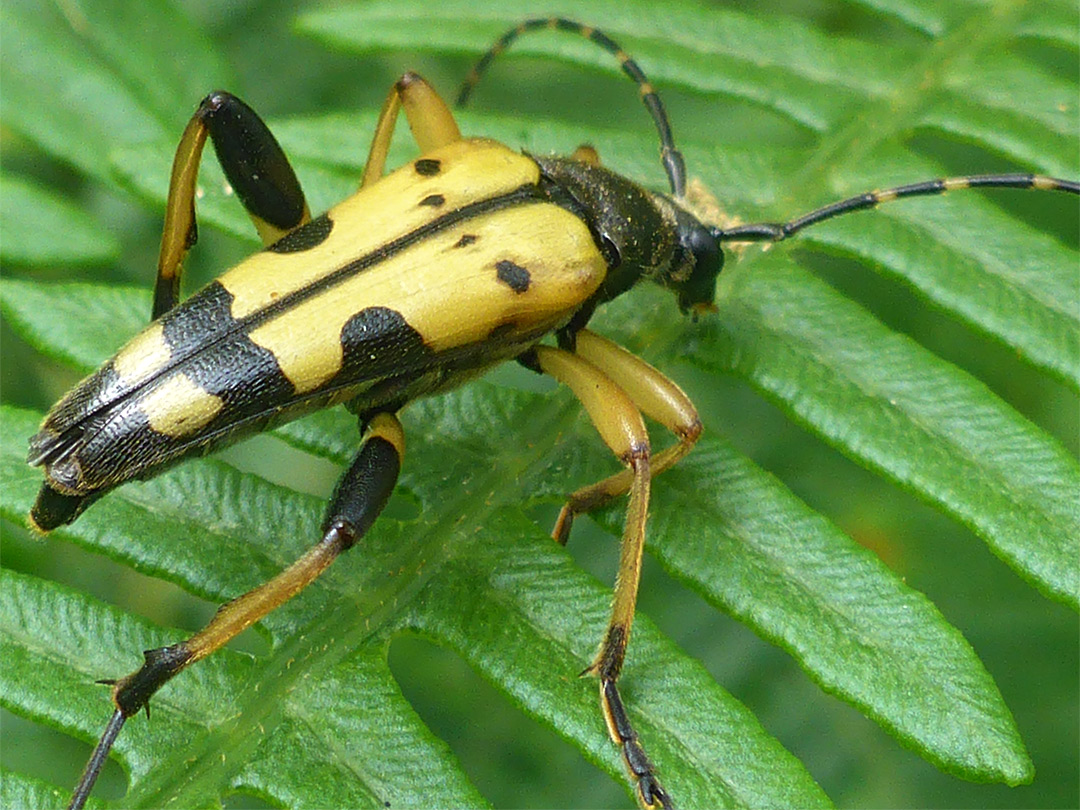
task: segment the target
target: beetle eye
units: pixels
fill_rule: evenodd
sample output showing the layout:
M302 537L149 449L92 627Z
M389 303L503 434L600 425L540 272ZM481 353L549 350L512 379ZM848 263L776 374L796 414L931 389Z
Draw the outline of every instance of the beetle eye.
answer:
M719 273L718 259L720 252L719 246L713 234L705 227L700 225L689 230L686 241L688 248L694 256L696 268L702 266L711 267L716 266L716 272Z
M692 260L692 269L685 281L673 285L677 293L679 307L683 312L711 307L715 294L715 280L722 267L723 256L716 238L708 228L695 221L680 228L680 244L688 259Z

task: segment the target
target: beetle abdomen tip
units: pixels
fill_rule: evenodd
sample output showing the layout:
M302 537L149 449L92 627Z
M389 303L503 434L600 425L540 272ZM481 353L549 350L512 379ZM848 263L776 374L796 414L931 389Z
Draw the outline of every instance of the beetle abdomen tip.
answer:
M64 493L56 489L46 482L42 486L29 515L32 528L44 533L63 525L71 523L98 495L73 495Z

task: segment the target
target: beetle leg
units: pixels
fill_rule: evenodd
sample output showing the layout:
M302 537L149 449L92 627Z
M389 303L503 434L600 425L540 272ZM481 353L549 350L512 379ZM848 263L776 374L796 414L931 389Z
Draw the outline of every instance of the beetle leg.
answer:
M413 135L423 154L461 139L461 134L449 108L435 90L418 74L407 71L391 88L379 116L360 187L365 187L381 178L384 171L387 154L399 113L403 110Z
M322 539L294 563L268 582L221 606L207 626L186 640L169 646L144 652L144 664L140 669L114 682L113 695L116 710L76 789L71 806L80 808L88 795L124 720L144 709L155 692L186 667L214 652L250 625L260 620L315 580L339 554L354 545L370 527L387 502L396 484L404 448L404 434L400 423L394 414L382 413L374 416L368 424L360 450L337 484L324 521Z
M678 442L653 455L650 464L651 477L655 477L675 464L689 452L701 435L702 425L692 402L676 384L640 358L614 343L587 330L577 333L575 353L599 368L626 393L643 413L662 424L678 438ZM561 544L566 544L575 515L595 510L628 491L633 483L631 470L625 470L599 482L582 488L571 494L559 514L551 536Z
M226 92L216 91L205 97L185 128L175 155L170 182L154 298L153 319L171 309L178 301L183 258L198 239L194 206L198 170L205 140L209 134L226 177L250 216L264 244L269 245L311 218L300 184L281 147L260 117L241 100Z
M650 450L648 436L639 408L628 393L611 377L587 359L560 349L540 346L528 360L542 371L568 386L583 405L604 441L627 467L630 476L629 497L610 621L604 639L594 660L584 673L596 674L600 681L601 704L611 738L619 748L637 791L638 800L645 808L671 807L670 799L662 787L630 721L616 685L624 659L634 614L639 582L650 488Z

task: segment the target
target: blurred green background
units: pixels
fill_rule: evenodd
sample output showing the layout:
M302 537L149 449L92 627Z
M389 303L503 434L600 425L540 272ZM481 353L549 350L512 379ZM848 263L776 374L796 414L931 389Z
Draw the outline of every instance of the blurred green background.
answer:
M1080 803L1079 629L1076 615L1026 586L963 527L860 468L797 427L738 380L723 390L705 390L688 367L668 370L692 396L723 414L724 433L736 446L883 559L935 603L975 647L1012 709L1036 766L1037 777L1031 786L974 785L945 775L897 743L855 710L820 692L789 657L711 608L648 561L639 605L667 633L703 662L722 685L750 706L768 730L803 761L837 805L848 807L1077 807ZM391 665L414 706L437 734L448 741L481 791L497 806L627 806L626 794L550 731L531 722L454 656L417 639L401 638L391 648ZM472 60L399 51L364 57L336 53L289 30L300 4L271 0L194 0L183 5L192 20L227 58L230 73L221 80L270 120L301 114L379 106L391 81L407 67L422 72L437 88L455 88ZM978 336L853 263L821 258L814 262L822 277L862 301L887 323L982 378L1000 395L1077 453L1079 405L1070 391L1021 364L1009 351ZM107 222L119 258L91 266L57 265L54 277L150 284L160 235L160 212L138 207L45 155L7 128L0 128L0 155L5 173L31 176L71 197L94 221ZM4 525L2 565L66 583L170 626L198 627L214 609L175 588L63 543L35 540L19 527ZM485 109L509 108L540 116L557 109L561 118L641 129L644 115L623 80L589 71L522 58L503 62L474 102ZM719 144L746 145L764 137L798 151L813 140L792 123L748 101L720 96L706 100L676 91L663 93L678 134L701 141L714 136ZM73 782L90 748L4 712L0 751L5 766L63 786ZM43 411L75 381L70 373L45 362L3 326L0 383L5 401ZM752 4L753 14L804 18L837 35L870 40L918 35L855 5L810 0L766 0ZM189 261L189 290L250 250L251 246L208 229ZM999 169L991 155L953 143L921 135L917 146L953 171ZM236 463L271 476L284 462L294 471L306 462L270 440L230 453ZM583 520L571 545L583 565L606 579L612 546ZM1058 217L1057 230L1075 235L1068 207L1026 197L1020 202L1002 198L1002 206L1030 207L1033 217ZM319 461L302 474L316 493L329 491L335 473ZM111 765L102 795L123 795L122 774ZM1044 56L1063 70L1079 69L1064 52ZM15 277L26 269L7 259L2 272ZM356 152L366 152L368 133L357 133ZM248 799L233 796L229 806L259 806ZM177 109L177 133L190 112Z

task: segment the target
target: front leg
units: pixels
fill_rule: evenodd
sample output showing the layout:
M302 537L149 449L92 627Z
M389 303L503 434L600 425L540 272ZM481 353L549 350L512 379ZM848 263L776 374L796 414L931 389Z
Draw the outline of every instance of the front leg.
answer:
M618 747L635 786L638 801L645 808L672 808L671 800L662 786L625 709L616 684L623 664L634 616L640 576L650 489L650 449L648 436L640 411L632 399L617 383L590 361L564 350L541 346L522 358L525 363L567 385L583 405L604 441L626 467L630 477L629 494L610 621L597 655L583 674L594 674L599 678L601 705L611 738Z
M670 468L690 451L700 436L703 428L696 409L687 395L671 380L640 358L614 343L587 330L583 330L576 335L575 354L589 361L620 387L643 413L663 425L674 434L678 442L653 455L650 461L650 476L655 477ZM553 538L562 545L567 542L574 517L597 509L629 491L632 483L632 471L624 470L594 484L580 488L569 496L559 515L552 533Z

